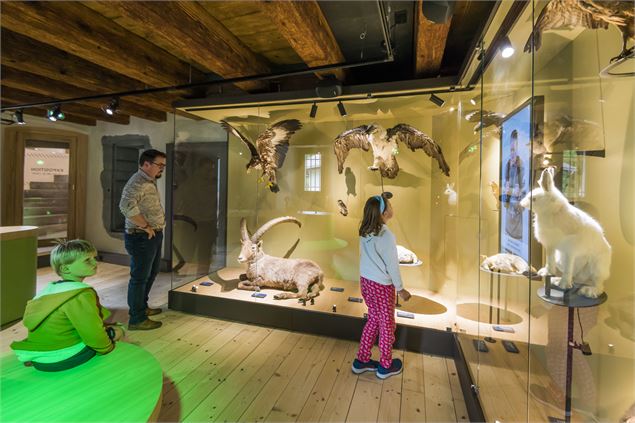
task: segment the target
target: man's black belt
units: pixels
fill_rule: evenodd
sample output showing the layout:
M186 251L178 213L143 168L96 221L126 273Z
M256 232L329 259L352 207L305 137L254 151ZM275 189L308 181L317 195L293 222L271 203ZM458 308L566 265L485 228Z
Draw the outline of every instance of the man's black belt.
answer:
M147 232L141 229L137 228L128 228L124 231L128 234L143 233L147 233ZM162 230L164 229L154 229L154 231L155 233L164 231Z

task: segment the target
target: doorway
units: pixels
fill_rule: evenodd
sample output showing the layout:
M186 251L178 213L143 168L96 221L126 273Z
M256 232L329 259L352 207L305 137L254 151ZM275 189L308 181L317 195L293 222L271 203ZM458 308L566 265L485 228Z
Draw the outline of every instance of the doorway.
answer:
M68 131L44 128L5 128L2 146L2 213L0 218L2 226L38 226L38 250L43 253L51 249L57 239L72 239L84 237L87 157L87 135Z

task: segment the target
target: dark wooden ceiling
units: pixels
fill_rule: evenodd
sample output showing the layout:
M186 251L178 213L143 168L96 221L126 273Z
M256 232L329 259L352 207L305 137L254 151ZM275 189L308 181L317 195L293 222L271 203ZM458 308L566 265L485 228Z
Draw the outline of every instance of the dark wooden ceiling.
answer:
M386 57L378 3L373 1L309 1L206 1L2 2L0 21L1 31L1 99L3 107L160 87L257 75L275 74L334 64L367 61ZM457 75L494 7L496 2L457 1L451 16L445 23L432 23L423 16L421 1L384 1L383 6L388 20L394 55L393 62L275 79L245 81L236 83L121 97L119 113L111 118L100 109L109 99L94 99L63 105L67 120L86 125L95 125L96 119L128 124L130 115L158 122L167 120L166 112L173 112L172 102L180 99L313 88L320 79L335 77L346 85ZM25 114L43 115L45 107L24 109Z

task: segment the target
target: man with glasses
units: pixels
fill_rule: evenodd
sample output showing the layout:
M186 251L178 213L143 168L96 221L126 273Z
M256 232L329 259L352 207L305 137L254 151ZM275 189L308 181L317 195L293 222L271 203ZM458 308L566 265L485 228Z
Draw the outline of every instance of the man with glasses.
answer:
M163 322L150 320L148 317L161 313L161 308L149 308L148 303L148 296L153 283L159 271L163 233L165 225L165 213L161 204L156 182L162 175L166 164L166 154L157 150L151 149L143 152L139 159L139 169L128 181L123 190L119 206L122 213L125 217L125 248L131 257L130 276L127 299L129 307L129 330L149 330L159 328Z

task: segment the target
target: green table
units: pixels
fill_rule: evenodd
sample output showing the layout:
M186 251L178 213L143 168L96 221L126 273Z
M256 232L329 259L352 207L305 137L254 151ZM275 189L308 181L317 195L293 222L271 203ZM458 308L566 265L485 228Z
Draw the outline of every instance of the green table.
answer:
M162 370L157 360L149 352L135 345L119 342L111 353L101 356L96 356L87 362L75 368L60 372L49 373L36 370L32 367L25 367L13 354L0 358L0 421L43 422L87 422L92 421L115 422L141 422L156 418L160 409L162 386Z

